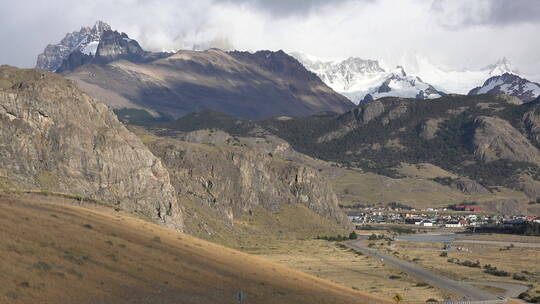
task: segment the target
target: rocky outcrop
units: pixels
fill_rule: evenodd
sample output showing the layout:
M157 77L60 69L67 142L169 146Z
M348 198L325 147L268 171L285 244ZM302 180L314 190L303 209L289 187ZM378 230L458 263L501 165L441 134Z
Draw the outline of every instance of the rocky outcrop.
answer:
M489 191L477 182L467 178L462 177L462 178L455 179L450 183L450 187L460 191L467 194L476 194L489 193Z
M407 113L408 109L407 104L403 102L401 102L395 107L390 110L386 116L382 119L382 123L383 125L387 125L390 121L401 118L403 116Z
M383 113L385 109L383 103L378 100L360 106L352 111L358 121L362 124L367 124L372 120L378 117Z
M280 210L285 204L302 204L322 216L347 227L348 221L339 208L337 197L330 186L319 173L317 169L294 162L284 160L275 156L243 146L233 145L214 145L190 143L171 138L156 137L158 138L146 143L154 154L161 158L171 175L171 179L179 197L188 198L198 204L211 207L221 215L219 220L226 220L230 225L234 224L236 218L243 214L252 214L257 207L262 207L273 212Z
M474 134L472 138L471 146L476 157L486 162L502 159L506 159L514 161L520 161L540 164L540 153L522 134L506 121L500 118L495 117L479 116L474 120Z
M537 104L524 114L522 120L528 135L532 142L538 147L540 147L540 115L539 110Z
M428 119L428 120L421 124L419 128L419 136L424 139L426 140L430 140L435 138L436 134L439 129L439 125L442 121L439 119Z
M323 135L316 139L318 143L327 142L344 136L356 128L366 124L380 116L384 113L385 109L384 104L379 100L377 100L372 102L361 105L348 112L341 117L342 124L338 129Z
M91 198L152 220L180 231L183 227L182 211L177 202L168 172L162 164L142 143L137 137L126 129L107 106L97 102L79 90L73 82L51 73L37 70L24 70L3 66L0 70L0 176L10 181L18 188L42 189L59 192L77 194Z

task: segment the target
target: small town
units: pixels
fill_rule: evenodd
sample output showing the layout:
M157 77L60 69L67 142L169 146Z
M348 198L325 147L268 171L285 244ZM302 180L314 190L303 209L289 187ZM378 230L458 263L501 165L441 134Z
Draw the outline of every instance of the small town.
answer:
M455 205L444 208L433 208L417 209L397 204L397 206L375 207L366 207L360 208L347 212L348 217L354 224L398 224L413 225L421 227L434 227L455 228L478 227L483 226L500 225L509 227L522 225L526 223L540 223L540 217L520 215L505 215L489 214L485 213L483 209L475 205Z

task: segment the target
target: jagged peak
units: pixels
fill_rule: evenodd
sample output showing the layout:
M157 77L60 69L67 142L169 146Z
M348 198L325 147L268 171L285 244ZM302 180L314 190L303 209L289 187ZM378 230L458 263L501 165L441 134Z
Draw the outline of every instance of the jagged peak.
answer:
M487 66L485 69L490 71L489 75L492 76L496 76L508 73L517 75L518 73L509 59L505 57L503 57L500 59L495 63Z
M111 26L107 23L100 20L96 21L93 27L94 30L98 32L110 31L112 30Z

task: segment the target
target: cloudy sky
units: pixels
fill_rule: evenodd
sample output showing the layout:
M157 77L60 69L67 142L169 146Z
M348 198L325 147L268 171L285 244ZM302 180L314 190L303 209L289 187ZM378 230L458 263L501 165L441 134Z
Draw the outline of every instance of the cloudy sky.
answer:
M57 43L69 31L77 30L83 25L91 25L98 19L108 22L113 28L125 32L139 41L144 48L151 50L173 50L181 48L190 48L194 45L228 47L244 50L269 49L273 50L298 51L326 58L339 58L351 56L382 60L387 66L410 63L412 59L421 56L446 69L480 68L492 63L505 55L521 73L540 82L540 0L534 0L318 0L149 0L50 0L46 1L24 0L2 0L0 6L0 63L24 67L34 67L36 57L48 43Z

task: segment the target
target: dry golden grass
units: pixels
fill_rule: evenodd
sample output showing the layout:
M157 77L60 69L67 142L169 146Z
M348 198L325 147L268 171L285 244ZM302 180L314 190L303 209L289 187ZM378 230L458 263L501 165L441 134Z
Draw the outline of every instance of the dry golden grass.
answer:
M367 204L380 203L386 203L398 201L415 208L440 207L445 207L451 204L461 203L465 201L473 201L482 202L500 199L507 199L528 200L523 193L501 187L497 192L492 193L468 195L447 186L442 185L430 179L438 175L443 176L451 176L451 174L443 170L432 165L412 169L411 165L404 165L400 169L402 174L406 174L411 176L397 179L371 173L364 173L354 170L343 170L331 181L332 185L342 204L346 205L357 203Z
M477 240L486 241L507 242L531 243L540 243L540 236L526 236L522 235L502 234L481 234L475 233L477 234L467 234L459 237L460 240Z
M417 302L424 302L431 297L441 300L452 296L441 290L430 286L415 286L419 281L396 269L382 263L378 260L363 255L359 255L347 248L343 248L336 243L322 240L283 240L269 243L263 246L248 249L249 253L259 255L270 260L318 277L326 279L347 287L358 289L383 298L390 299L397 293L403 296L406 301ZM398 275L399 279L389 279L393 275Z
M391 247L391 251L396 251L400 253L399 257L410 261L415 260L415 262L422 266L449 277L459 280L482 281L505 282L527 284L533 285L532 294L534 294L538 289L540 282L540 248L517 247L509 248L504 246L500 246L473 244L455 244L455 246L464 248L468 251L448 251L446 257L440 256L441 252L442 244L434 243L425 243L402 241L396 241ZM479 261L481 266L488 264L497 267L497 269L509 272L511 276L496 276L486 273L483 268L477 268L464 266L448 262L449 258L455 258L461 261L470 261L474 262ZM504 235L486 235L483 240L497 240L497 236L499 241L523 240L528 237L523 237ZM513 279L513 274L525 275L527 281L517 280Z
M384 302L383 300L285 267L267 260L207 242L119 213L109 213L61 204L43 202L41 198L21 197L2 195L0 199L0 255L2 259L0 266L0 303L232 303L236 292L243 290L248 296L246 303L362 303ZM364 285L358 283L360 289L364 289Z

